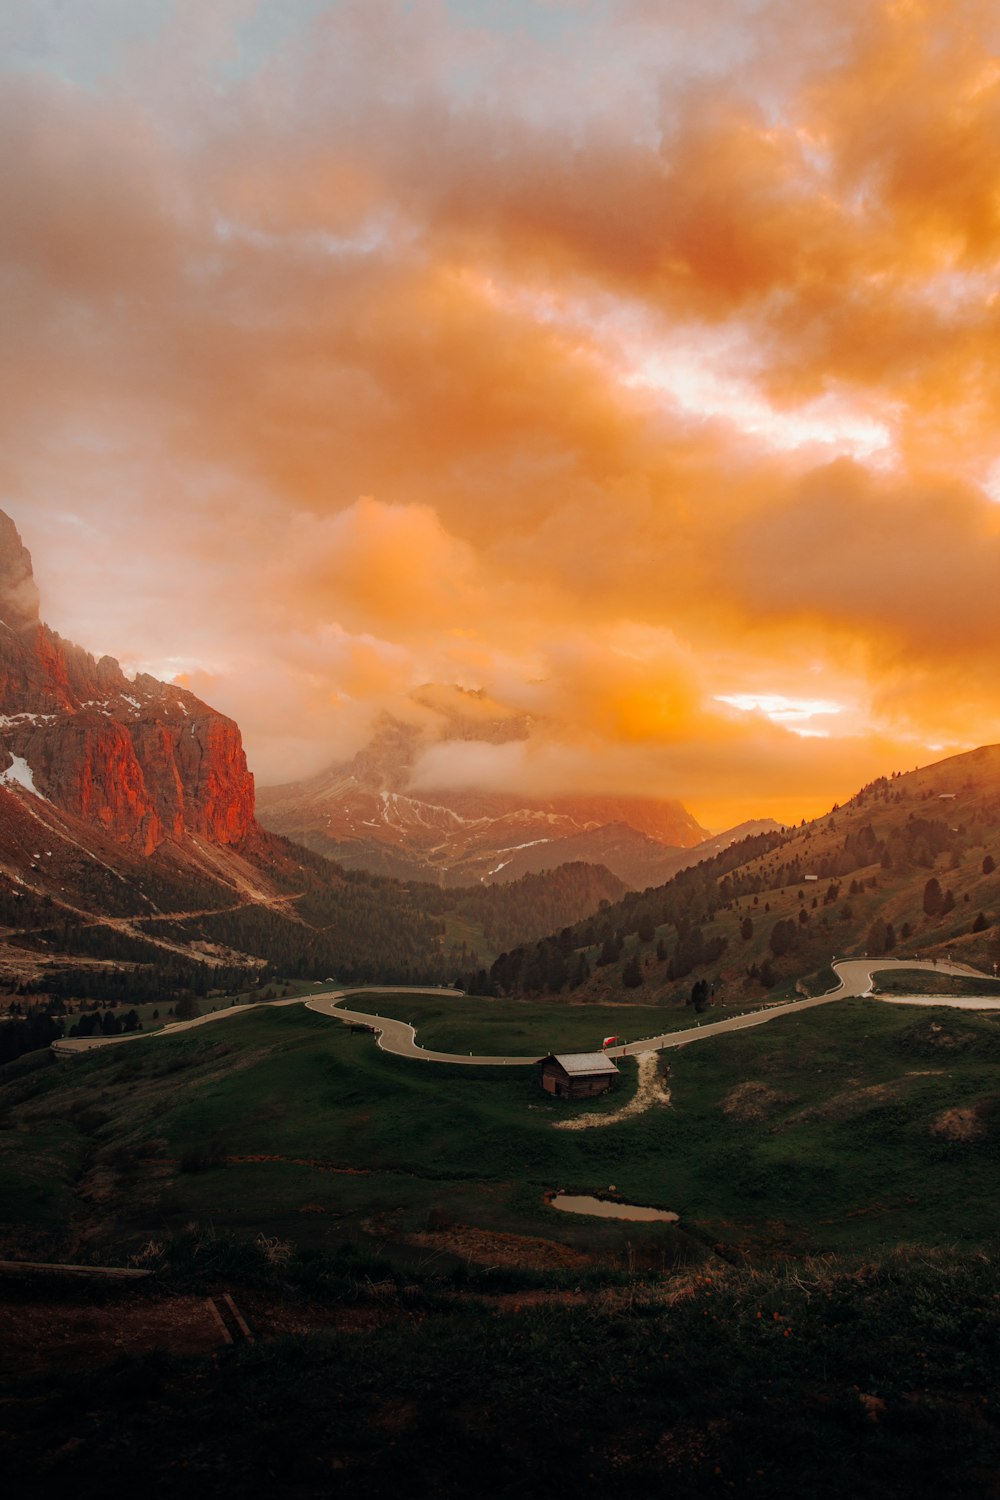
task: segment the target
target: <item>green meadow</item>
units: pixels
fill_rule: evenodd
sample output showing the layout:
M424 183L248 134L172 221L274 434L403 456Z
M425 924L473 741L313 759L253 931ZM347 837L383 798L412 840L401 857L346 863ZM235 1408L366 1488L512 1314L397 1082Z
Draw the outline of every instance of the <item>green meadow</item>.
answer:
M552 1100L539 1087L536 1067L461 1067L393 1057L378 1050L372 1037L299 1007L263 1010L174 1037L151 1037L59 1062L23 1060L3 1070L0 1142L0 1236L10 1252L119 1254L148 1237L199 1223L324 1247L352 1239L405 1248L426 1226L459 1224L551 1240L601 1260L637 1252L666 1264L716 1247L730 1259L847 1251L899 1243L983 1245L995 1234L1000 1123L1000 1021L988 1015L849 1000L663 1054L672 1100L618 1122L570 1132L552 1127L576 1114L614 1112L635 1093L636 1063L625 1060L619 1090L593 1106ZM608 1194L681 1214L679 1229L578 1218L551 1209L544 1195L558 1189ZM579 1046L605 1029L607 1008L561 1007L524 1031L555 1046ZM454 1013L439 1020L478 1048L491 1034L532 1051L512 1022L480 1013L478 1028ZM426 998L428 1040L435 1001ZM401 1006L415 1020L417 1002Z
M724 1018L757 1006L712 1007L699 1015L688 1005L582 1004L540 1000L494 1000L468 996L412 996L372 992L346 1000L346 1007L408 1022L416 1028L418 1044L430 1050L501 1056L511 1055L538 1056L564 1051L599 1051L606 1035L630 1042Z

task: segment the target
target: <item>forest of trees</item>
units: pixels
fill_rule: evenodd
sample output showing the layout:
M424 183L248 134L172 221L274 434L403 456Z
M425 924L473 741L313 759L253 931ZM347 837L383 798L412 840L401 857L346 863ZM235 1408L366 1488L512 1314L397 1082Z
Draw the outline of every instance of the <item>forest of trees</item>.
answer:
M30 1009L26 1015L9 1019L0 1024L0 1065L13 1061L28 1052L47 1048L64 1034L64 1022L46 1009Z
M724 877L741 864L778 847L787 835L777 831L753 836L680 873L665 885L627 894L617 903L604 903L596 914L562 929L558 936L504 951L490 969L456 975L454 982L471 993L489 995L557 993L577 987L596 968L617 962L627 937L634 934L640 944L653 944L658 926L672 925L676 935L656 955L667 960L667 976L672 980L683 978L697 966L716 962L725 949L725 939L707 932L716 911L731 899ZM629 988L642 982L642 966L629 967Z
M598 909L600 902L620 900L628 890L623 882L603 867L582 862L573 862L542 873L530 873L513 882L448 891L442 894L455 900L448 908L482 926L488 945L495 950L534 941L582 919Z

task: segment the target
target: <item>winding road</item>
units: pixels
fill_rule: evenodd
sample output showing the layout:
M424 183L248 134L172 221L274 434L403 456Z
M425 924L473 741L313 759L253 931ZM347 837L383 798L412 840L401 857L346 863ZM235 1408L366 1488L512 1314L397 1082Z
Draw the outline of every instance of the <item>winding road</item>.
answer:
M966 965L937 961L863 958L833 961L831 966L841 982L836 987L818 996L765 1006L759 1010L662 1033L606 1049L608 1057L620 1057L686 1046L722 1034L739 1031L838 1000L871 994L873 976L883 970L912 970L985 979L989 977ZM407 1022L366 1011L345 1008L345 1001L361 996L390 994L463 998L463 992L450 988L399 986L377 986L327 991L307 998L299 997L266 1003L269 1008L304 1004L306 1008L342 1022L369 1027L376 1033L378 1047L403 1058L468 1066L523 1066L538 1063L540 1054L502 1056L433 1051L417 1045L415 1028ZM53 1052L64 1055L155 1036L171 1035L258 1008L251 1005L223 1009L187 1022L177 1022L151 1033L137 1032L111 1037L64 1038L53 1044ZM992 1008L1000 1003L1000 988L997 1001L970 1002L953 997L912 997L908 1003L952 1004L964 1008Z
M873 975L883 969L925 971L979 978L987 977L968 966L943 962L889 959L854 959L833 961L832 966L841 983L822 995L764 1007L760 1010L660 1034L606 1049L608 1057L619 1057L685 1046L717 1035L748 1029L784 1016L840 1000L870 994ZM529 1056L468 1055L434 1051L418 1046L415 1028L406 1022L344 1007L344 1001L366 992L359 990L346 990L311 998L305 1002L308 1009L348 1022L371 1025L378 1035L378 1046L383 1050L402 1057L467 1066L511 1066L533 1064L540 1060L537 1052ZM461 994L453 989L417 990L407 987L381 988L374 993L455 996ZM949 996L935 1002L949 1004Z

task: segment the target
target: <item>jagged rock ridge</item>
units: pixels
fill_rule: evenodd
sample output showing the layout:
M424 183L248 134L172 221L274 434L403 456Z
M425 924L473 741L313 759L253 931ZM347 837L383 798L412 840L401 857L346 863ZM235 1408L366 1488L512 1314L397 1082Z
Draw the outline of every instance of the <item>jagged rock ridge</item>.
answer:
M236 724L184 689L142 674L129 682L114 658L96 659L80 647L66 641L41 622L30 557L11 518L0 511L0 738L8 783L15 779L58 807L146 855L167 840L194 833L217 845L237 844L246 836L254 823L254 788Z

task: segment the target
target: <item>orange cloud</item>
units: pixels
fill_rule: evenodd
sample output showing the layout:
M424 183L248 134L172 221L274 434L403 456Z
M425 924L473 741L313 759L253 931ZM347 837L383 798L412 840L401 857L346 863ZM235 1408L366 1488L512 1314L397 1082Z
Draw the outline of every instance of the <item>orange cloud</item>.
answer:
M492 781L646 787L743 814L843 797L854 779L1000 734L992 659L1000 513L985 486L997 482L1000 75L994 9L985 3L860 3L695 6L517 7L513 31L460 20L448 6L345 3L308 20L255 4L174 8L163 26L140 6L112 58L40 0L37 27L5 22L14 57L0 113L8 169L0 195L0 262L11 297L0 375L0 481L34 554L50 617L65 633L141 666L181 672L241 719L261 779L284 779L358 747L373 716L429 681L483 689L543 724L531 746L478 753L476 774ZM814 743L718 699L824 698L845 707Z
M317 615L333 606L340 620L359 629L374 620L383 631L403 631L411 638L458 629L469 614L480 615L483 601L474 549L446 532L435 512L427 505L388 505L366 496L321 522L296 522L296 555L293 559L294 580L289 579L298 603Z

